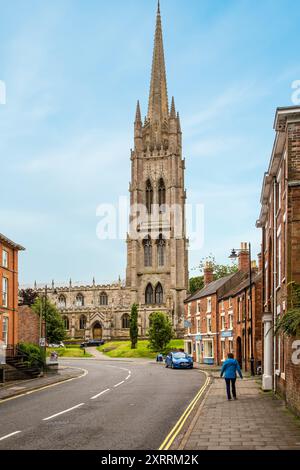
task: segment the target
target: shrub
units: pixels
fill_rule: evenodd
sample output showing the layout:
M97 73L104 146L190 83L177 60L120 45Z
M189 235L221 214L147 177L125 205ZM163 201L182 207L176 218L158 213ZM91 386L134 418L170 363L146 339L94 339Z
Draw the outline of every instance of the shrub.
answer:
M36 344L30 343L20 343L18 346L20 351L24 353L26 356L26 363L27 361L30 365L34 365L36 364L41 365L41 364L44 360L44 353L42 349L38 346Z

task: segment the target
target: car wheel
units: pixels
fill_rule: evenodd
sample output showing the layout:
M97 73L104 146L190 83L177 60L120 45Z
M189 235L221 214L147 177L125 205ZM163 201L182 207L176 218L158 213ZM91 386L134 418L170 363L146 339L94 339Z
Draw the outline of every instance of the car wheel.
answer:
M167 363L166 363L165 367L168 368L169 367Z
M171 369L174 369L174 366L172 361L171 365Z

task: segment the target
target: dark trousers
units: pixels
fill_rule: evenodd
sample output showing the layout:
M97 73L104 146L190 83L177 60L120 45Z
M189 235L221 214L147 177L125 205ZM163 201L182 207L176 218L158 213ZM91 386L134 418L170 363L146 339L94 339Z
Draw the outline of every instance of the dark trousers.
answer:
M229 400L230 398L231 400L231 389L232 387L232 392L233 398L236 398L236 380L235 378L233 379L225 379L226 383L227 396Z

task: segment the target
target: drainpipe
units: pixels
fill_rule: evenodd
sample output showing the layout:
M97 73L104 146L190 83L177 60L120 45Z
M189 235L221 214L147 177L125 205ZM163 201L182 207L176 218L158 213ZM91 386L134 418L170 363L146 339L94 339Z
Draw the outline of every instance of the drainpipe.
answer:
M273 391L276 392L276 342L277 338L274 334L276 324L277 306L277 292L276 288L277 288L276 282L277 274L277 234L276 211L277 210L276 203L277 195L276 180L276 176L273 179Z

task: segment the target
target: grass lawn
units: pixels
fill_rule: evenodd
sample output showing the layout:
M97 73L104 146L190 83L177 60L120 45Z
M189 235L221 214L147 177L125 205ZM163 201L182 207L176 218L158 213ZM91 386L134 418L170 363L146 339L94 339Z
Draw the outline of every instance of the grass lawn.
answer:
M51 352L53 351L57 352L59 357L84 357L86 358L93 357L92 354L88 353L84 354L84 350L74 346L75 347L59 348L47 348L47 356L50 356Z
M151 351L148 347L149 342L146 340L139 340L136 349L132 350L130 341L114 341L108 342L101 346L96 348L101 352L110 357L115 358L156 358L157 353ZM183 340L175 339L170 342L168 350L184 348L184 344Z

